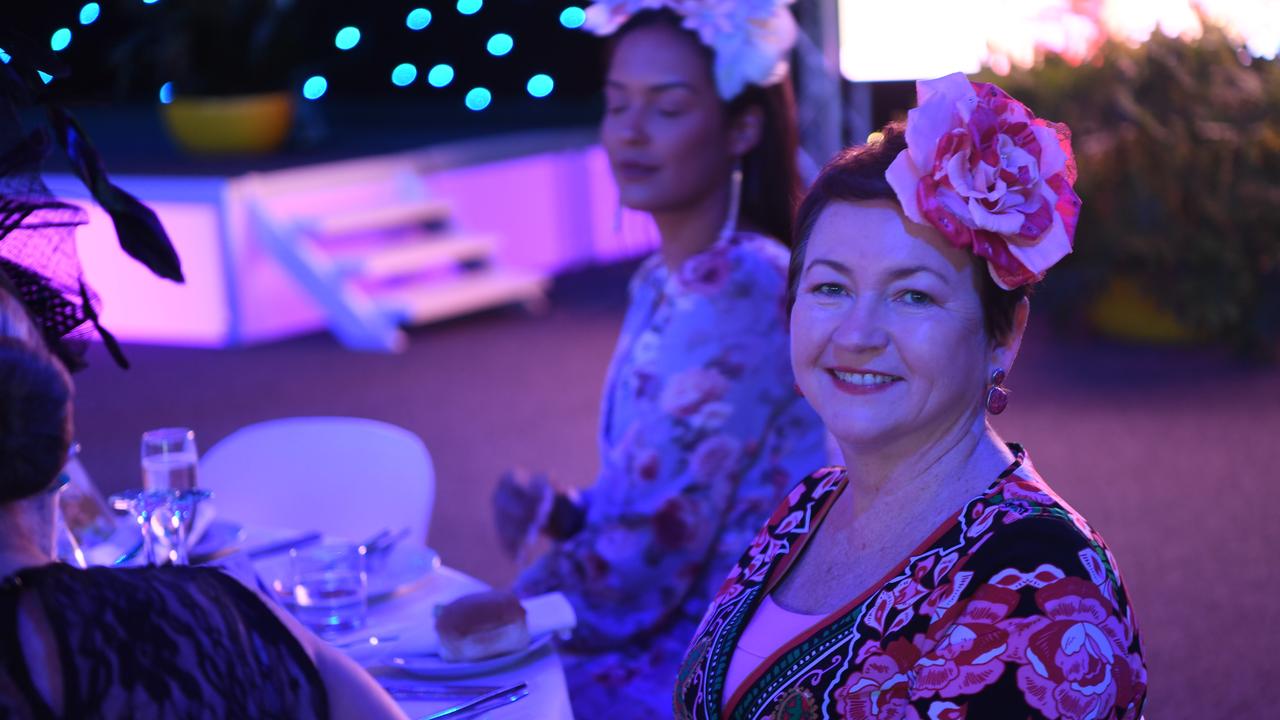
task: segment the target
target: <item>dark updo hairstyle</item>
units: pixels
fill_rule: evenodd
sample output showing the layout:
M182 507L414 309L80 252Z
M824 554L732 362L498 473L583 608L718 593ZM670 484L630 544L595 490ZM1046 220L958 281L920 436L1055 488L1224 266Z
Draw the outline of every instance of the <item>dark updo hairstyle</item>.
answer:
M788 244L793 235L793 213L801 185L797 166L798 136L793 89L788 75L783 81L766 87L749 84L732 100L722 102L726 122L731 121L753 106L761 108L763 120L759 142L742 159L743 182L739 222ZM714 51L702 43L696 33L682 26L680 16L671 9L648 9L636 13L610 38L606 57L610 61L621 39L635 30L656 26L666 27L685 36L700 49L705 59L708 75L714 79Z
M8 338L0 338L0 504L31 496L49 487L65 464L71 440L71 413L72 383L61 363L45 350Z
M872 200L889 200L900 205L896 195L885 176L886 171L898 154L907 148L904 122L896 121L884 126L877 141L844 150L825 166L799 205L796 220L796 233L790 260L788 308L794 304L809 238L815 224L826 207L833 202L848 202ZM985 260L973 255L974 271L983 311L985 333L990 338L1002 343L1013 329L1014 315L1019 302L1030 295L1030 284L1011 290L1004 290L990 277Z

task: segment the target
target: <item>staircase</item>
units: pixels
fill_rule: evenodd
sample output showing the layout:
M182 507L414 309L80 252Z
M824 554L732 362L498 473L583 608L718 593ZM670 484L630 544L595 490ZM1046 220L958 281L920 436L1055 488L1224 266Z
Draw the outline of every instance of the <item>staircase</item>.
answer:
M450 203L427 193L425 178L403 158L377 158L293 171L251 174L242 185L250 218L264 246L323 308L335 336L347 347L362 351L399 352L408 343L404 327L422 325L497 307L518 304L538 313L546 307L547 278L539 274L500 266L494 259L497 237L463 231L452 224Z

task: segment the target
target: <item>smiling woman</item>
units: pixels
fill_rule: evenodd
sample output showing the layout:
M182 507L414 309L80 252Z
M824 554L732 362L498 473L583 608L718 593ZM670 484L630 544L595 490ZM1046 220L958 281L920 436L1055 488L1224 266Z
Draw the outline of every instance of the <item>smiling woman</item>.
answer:
M987 421L1008 402L1002 383L1016 359L1029 314L1028 287L1071 248L1077 201L1068 132L1041 119L998 89L956 75L919 84L920 104L902 125L887 126L878 142L842 153L824 169L800 207L791 264L791 358L798 385L841 446L848 467L819 469L792 490L738 562L708 610L686 654L676 687L677 716L683 718L995 718L1138 718L1145 700L1146 672L1134 614L1114 558L1097 532L1038 476L1022 447L1003 441Z

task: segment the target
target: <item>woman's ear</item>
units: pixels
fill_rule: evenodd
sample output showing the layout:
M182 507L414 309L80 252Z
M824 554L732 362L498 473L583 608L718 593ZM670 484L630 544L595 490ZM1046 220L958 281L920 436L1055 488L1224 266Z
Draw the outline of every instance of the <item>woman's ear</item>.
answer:
M1024 296L1018 303L1015 309L1012 323L1009 333L1003 341L993 343L991 354L991 367L1003 369L1006 373L1010 372L1018 354L1028 321L1030 309L1030 300Z
M751 105L734 117L729 128L729 148L732 155L737 158L743 157L756 147L761 140L763 131L764 117L763 109L758 105Z

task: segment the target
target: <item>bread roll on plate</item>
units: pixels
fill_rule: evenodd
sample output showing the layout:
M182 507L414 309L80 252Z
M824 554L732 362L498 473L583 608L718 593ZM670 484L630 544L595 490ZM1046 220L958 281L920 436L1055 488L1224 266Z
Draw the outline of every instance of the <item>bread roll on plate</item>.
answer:
M448 662L470 662L520 651L530 644L526 612L518 598L509 592L497 591L485 591L464 596L436 608L436 630L439 638L440 656Z

